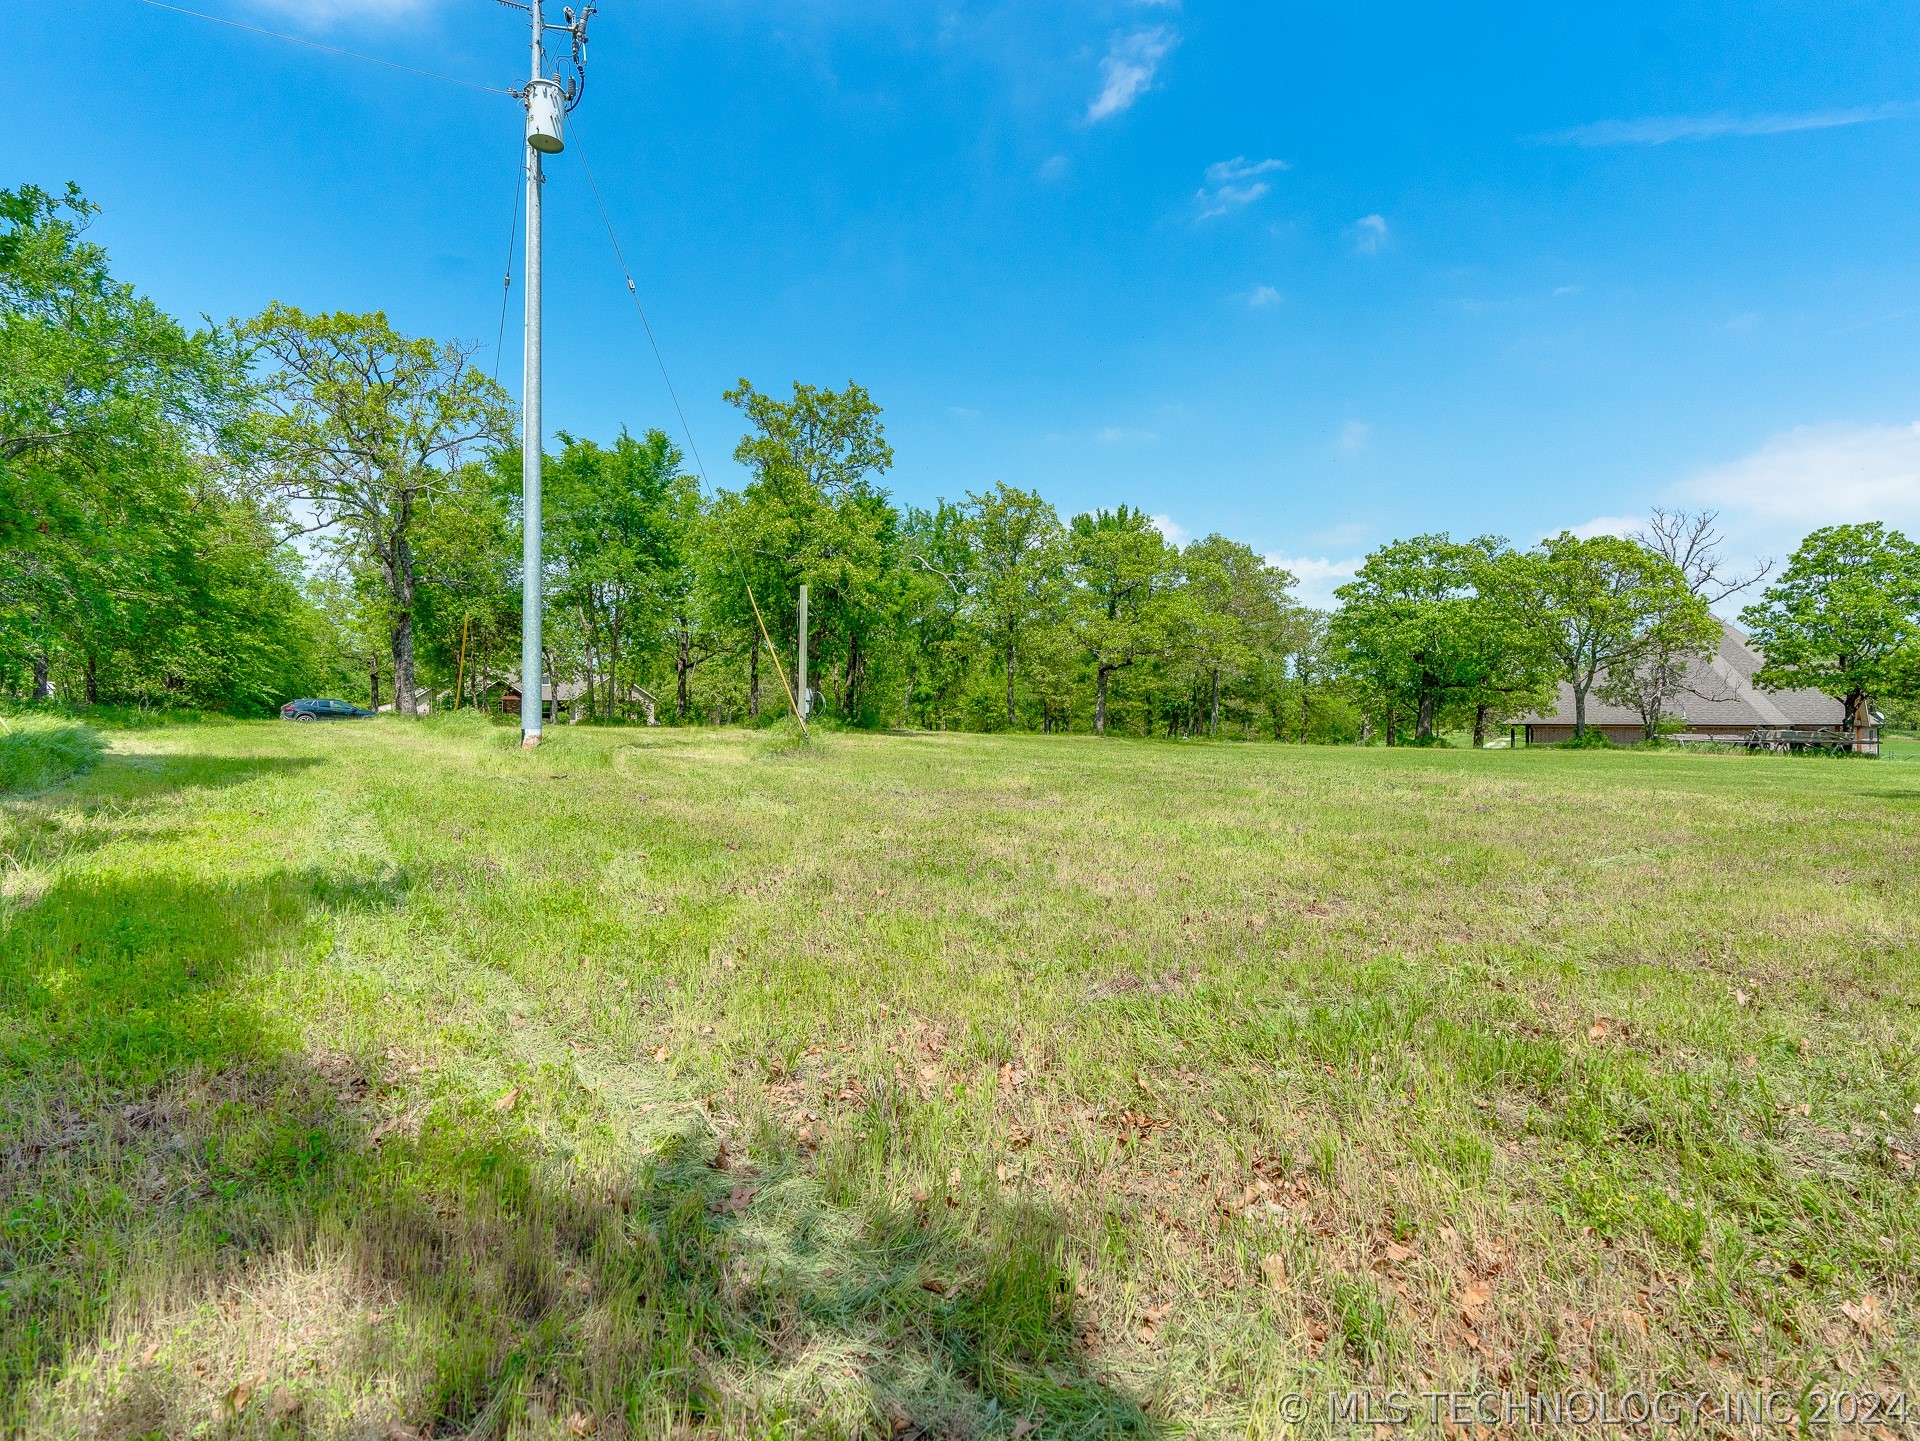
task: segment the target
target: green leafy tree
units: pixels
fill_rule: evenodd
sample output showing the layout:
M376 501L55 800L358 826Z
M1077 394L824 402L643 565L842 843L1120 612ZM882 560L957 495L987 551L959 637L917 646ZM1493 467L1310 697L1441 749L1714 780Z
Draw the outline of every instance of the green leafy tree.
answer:
M969 494L964 509L970 564L965 583L978 632L986 638L1003 672L1006 725L1016 727L1016 670L1029 637L1055 620L1064 594L1063 547L1064 531L1052 506L1035 493L1018 490L1001 483L983 494Z
M1219 734L1223 700L1231 694L1236 682L1252 676L1266 655L1286 649L1295 604L1290 593L1296 581L1290 573L1272 565L1250 547L1215 533L1187 544L1179 562L1184 580L1178 625L1183 634L1179 649L1189 671L1188 694L1203 704L1208 735ZM1197 713L1190 725L1198 729Z
M1523 625L1510 593L1511 555L1502 539L1489 536L1462 543L1440 533L1393 542L1368 555L1353 581L1337 589L1342 607L1331 621L1331 639L1352 682L1389 716L1412 715L1418 742L1430 743L1443 716L1473 716L1476 744L1483 743L1488 714L1539 697L1550 685L1550 660L1536 632ZM1388 744L1398 739L1390 722Z
M220 327L189 331L111 274L106 253L83 238L94 208L71 188L62 198L24 186L0 195L0 645L31 678L32 692L49 696L56 685L87 700L190 704L244 711L262 711L309 669L313 636L289 557L277 552L262 510L234 477L249 455L248 380L235 338Z
M378 570L386 592L397 711L415 714L416 518L433 493L446 488L467 457L510 444L514 410L498 385L468 363L474 347L401 335L381 312L310 314L275 302L244 328L262 370L266 479L277 496L312 513L315 530L342 529Z
M1777 582L1741 615L1766 660L1757 680L1770 687L1818 689L1839 701L1850 724L1866 725L1874 699L1905 699L1920 694L1920 549L1897 531L1876 523L1824 527L1809 534L1795 551Z
M521 599L518 584L522 540L513 514L520 480L519 448L507 446L482 462L470 462L450 470L444 483L424 496L414 517L412 547L416 567L415 614L416 659L424 675L432 677L435 689L450 692L453 704L480 704L495 681L503 682L517 662ZM374 655L390 649L391 624L386 621L385 588L376 569L362 558L357 571L365 580L367 614L380 613L383 622L368 633Z
M972 532L962 508L941 499L932 510L909 507L903 516L900 547L904 570L899 597L898 622L908 659L904 710L923 724L944 729L955 713L979 648L979 638L973 629L968 579L973 570Z
M1513 557L1503 568L1509 611L1535 638L1574 692L1576 739L1586 735L1586 703L1597 682L1610 670L1634 667L1655 650L1683 653L1712 644L1720 631L1705 601L1691 591L1684 574L1665 558L1632 541L1612 536L1578 537L1563 531L1527 554Z
M798 586L810 586L809 670L841 717L871 719L870 670L884 645L897 596L899 517L875 479L893 463L878 404L851 380L842 392L795 383L791 400L776 400L743 380L724 397L744 412L752 428L733 453L753 477L740 493L719 496L715 513L744 580L750 583L771 638L784 656L795 653Z
M623 654L631 664L660 649L682 587L678 579L689 569L699 506L698 482L682 469L682 454L658 428L638 440L623 430L610 448L562 433L563 453L550 463L550 554L554 570L553 601L574 611L585 646L588 708L598 716L612 716L619 708ZM678 716L686 715L690 653L679 656Z
M1068 549L1072 590L1068 623L1095 675L1094 733L1103 735L1108 728L1111 677L1158 654L1166 638L1168 602L1179 580L1178 555L1144 512L1124 506L1075 516L1069 526Z

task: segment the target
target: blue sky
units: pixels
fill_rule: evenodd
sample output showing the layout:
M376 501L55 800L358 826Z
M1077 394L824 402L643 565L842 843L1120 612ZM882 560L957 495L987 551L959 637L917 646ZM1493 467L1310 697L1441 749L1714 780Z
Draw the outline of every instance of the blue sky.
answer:
M1107 0L921 4L830 0L608 1L594 21L580 144L550 166L547 411L552 426L595 436L674 421L578 162L590 159L715 483L736 483L726 385L863 382L887 409L898 498L921 503L1003 481L1040 490L1065 512L1125 501L1165 517L1173 533L1226 532L1294 565L1316 600L1373 544L1430 529L1531 539L1562 526L1620 527L1658 504L1716 504L1740 553L1779 553L1815 524L1876 517L1920 529L1920 96L1915 3L1696 3L1601 7ZM123 274L178 313L242 316L277 298L311 308L385 309L403 329L484 342L491 365L522 137L516 102L119 0L80 0L15 16L15 108L0 183L77 181L105 209L96 229ZM523 17L491 0L184 0L187 7L492 86L524 79ZM517 285L500 375L518 388Z

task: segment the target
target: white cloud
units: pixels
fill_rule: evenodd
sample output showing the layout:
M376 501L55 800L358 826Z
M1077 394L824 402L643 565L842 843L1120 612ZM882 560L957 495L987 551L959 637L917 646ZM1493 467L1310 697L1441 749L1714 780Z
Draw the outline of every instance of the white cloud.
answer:
M1253 162L1238 156L1230 160L1213 163L1204 173L1206 184L1195 193L1199 208L1198 219L1206 219L1223 215L1252 203L1270 192L1271 184L1255 178L1263 174L1289 168L1286 162L1271 158Z
M1719 138L1765 136L1908 118L1920 113L1920 106L1910 101L1813 112L1740 115L1730 113L1696 116L1655 117L1627 120L1604 120L1542 137L1548 143L1591 147L1625 145L1662 145L1678 141L1699 141Z
M1338 449L1344 454L1355 454L1365 449L1369 443L1371 426L1367 423L1349 420L1342 425L1338 439Z
M1365 254L1376 254L1386 245L1389 235L1389 226L1380 214L1372 214L1363 217L1353 225L1353 233L1357 250Z
M1217 162L1208 166L1203 176L1209 185L1219 185L1234 181L1245 180L1266 173L1290 168L1287 162L1272 157L1251 163L1243 156L1237 156L1230 160Z
M1178 43L1178 34L1168 26L1157 26L1115 37L1101 62L1102 88L1089 105L1086 116L1088 123L1096 123L1124 112L1152 86L1159 63Z
M1755 523L1789 523L1802 531L1823 525L1879 520L1904 528L1920 520L1920 424L1875 426L1836 424L1800 427L1774 435L1750 455L1729 463L1703 469L1684 480L1678 489L1682 498L1747 516Z
M1298 598L1306 604L1322 608L1331 608L1337 604L1333 590L1354 577L1364 557L1337 560L1321 557L1290 557L1280 554L1270 554L1265 557L1268 563L1289 571L1299 580Z
M1567 528L1576 536L1583 538L1592 538L1598 536L1610 536L1625 537L1645 528L1647 521L1641 517L1600 516Z
M1166 515L1154 515L1149 518L1151 523L1170 544L1181 547L1191 537L1191 532Z
M1123 444L1136 444L1156 441L1160 438L1157 433L1150 430L1109 426L1102 429L1095 434L1096 442L1104 445Z
M1281 302L1284 298L1275 287L1268 285L1259 285L1246 295L1246 303L1250 309L1261 309Z
M973 420L979 418L981 412L975 408L953 405L946 408L949 415L965 420Z
M1213 190L1202 189L1195 194L1200 207L1197 218L1203 220L1217 217L1250 204L1269 193L1272 187L1264 181L1242 186L1223 186Z
M1724 327L1730 333L1744 333L1751 332L1759 326L1761 318L1757 312L1744 312L1730 317Z
M1038 177L1042 182L1051 183L1064 179L1069 174L1070 162L1065 155L1055 154L1044 161L1038 171Z
M1552 293L1555 298L1576 295L1582 292L1583 286L1576 284L1570 284L1556 287Z
M255 0L253 8L285 15L315 28L324 28L343 21L396 21L410 18L437 7L438 0Z

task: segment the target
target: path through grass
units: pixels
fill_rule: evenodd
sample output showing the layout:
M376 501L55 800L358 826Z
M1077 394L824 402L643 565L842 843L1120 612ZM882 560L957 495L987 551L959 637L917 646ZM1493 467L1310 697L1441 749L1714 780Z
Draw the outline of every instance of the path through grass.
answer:
M1286 1433L1288 1393L1380 1386L1914 1387L1920 1380L1916 899L1920 766L1818 759L1163 745L1078 738L836 735L805 751L741 732L561 730L530 756L506 732L461 718L358 726L231 725L123 733L92 776L5 809L0 962L0 1428L31 1436L1101 1435Z

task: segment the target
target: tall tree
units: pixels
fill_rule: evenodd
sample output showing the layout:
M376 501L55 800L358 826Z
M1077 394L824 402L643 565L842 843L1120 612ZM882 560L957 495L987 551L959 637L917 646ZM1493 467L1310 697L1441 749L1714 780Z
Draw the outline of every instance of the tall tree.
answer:
M1717 512L1654 509L1648 524L1628 537L1674 565L1685 579L1688 589L1711 607L1760 582L1772 571L1772 561L1763 561L1745 574L1729 570L1721 549L1722 536L1716 528ZM1657 639L1633 665L1612 667L1599 681L1595 691L1603 700L1633 710L1640 717L1645 738L1655 740L1672 709L1695 684L1693 663L1712 646L1679 652ZM1718 698L1714 692L1698 692L1708 699Z
M288 558L276 554L259 507L233 476L248 454L246 371L233 335L218 327L190 331L112 275L105 252L83 238L95 209L74 190L58 198L31 186L0 193L0 646L45 697L62 671L66 688L83 698L264 710L286 686L300 684L313 647Z
M1157 653L1165 637L1167 601L1178 580L1178 555L1144 512L1124 506L1074 516L1068 531L1069 575L1073 589L1069 623L1095 673L1094 731L1103 735L1108 727L1111 676Z
M1003 671L1006 722L1009 728L1016 726L1016 668L1028 635L1054 620L1063 595L1062 546L1064 531L1052 506L1035 493L1015 489L1002 482L983 494L969 494L964 509L971 563L967 584L980 632L988 638Z
M1295 579L1290 573L1269 563L1250 546L1215 533L1188 543L1179 562L1185 582L1181 622L1187 638L1184 647L1204 694L1205 725L1209 735L1219 734L1223 696L1237 678L1252 673L1265 655L1288 648Z
M1509 564L1512 609L1553 660L1575 695L1575 738L1585 737L1587 700L1596 683L1609 669L1634 667L1655 649L1682 653L1710 644L1719 630L1705 602L1689 589L1686 578L1673 563L1632 541L1612 536L1579 537L1564 531Z
M717 517L759 602L761 615L784 656L793 654L798 585L810 585L810 675L819 677L833 707L848 718L859 718L867 710L869 670L890 613L900 518L875 478L893 463L879 409L864 388L850 381L842 392L795 383L791 399L783 401L760 392L744 379L724 397L743 411L752 427L733 452L752 477L741 493L720 496Z
M402 336L382 312L310 314L275 302L245 327L262 367L268 484L281 498L312 513L311 530L344 529L378 569L386 592L397 712L416 713L414 521L425 502L472 453L510 444L514 410L501 388L468 362L476 346Z
M1460 543L1441 533L1390 543L1368 556L1352 581L1337 590L1343 605L1332 621L1332 635L1349 676L1393 714L1412 713L1417 740L1431 743L1442 711L1473 715L1477 743L1483 742L1488 714L1539 695L1546 684L1547 660L1537 634L1521 624L1509 583L1509 551L1504 541L1491 535Z
M688 569L694 538L690 524L700 508L697 480L683 471L681 453L657 427L638 440L623 430L610 448L562 432L563 451L551 464L552 559L554 568L553 602L575 611L585 644L588 705L595 715L610 716L617 710L623 652L659 647L677 588L675 575ZM687 668L681 668L677 713L685 718Z
M971 599L968 584L974 565L970 528L961 507L940 499L932 510L908 506L903 519L900 548L905 570L900 591L899 624L908 648L903 713L937 728L945 729L978 650L978 637L972 628Z
M1920 550L1902 534L1877 522L1820 528L1807 536L1795 551L1777 582L1741 614L1766 661L1757 678L1765 686L1816 688L1840 701L1848 724L1866 725L1873 700L1909 698L1920 693Z

